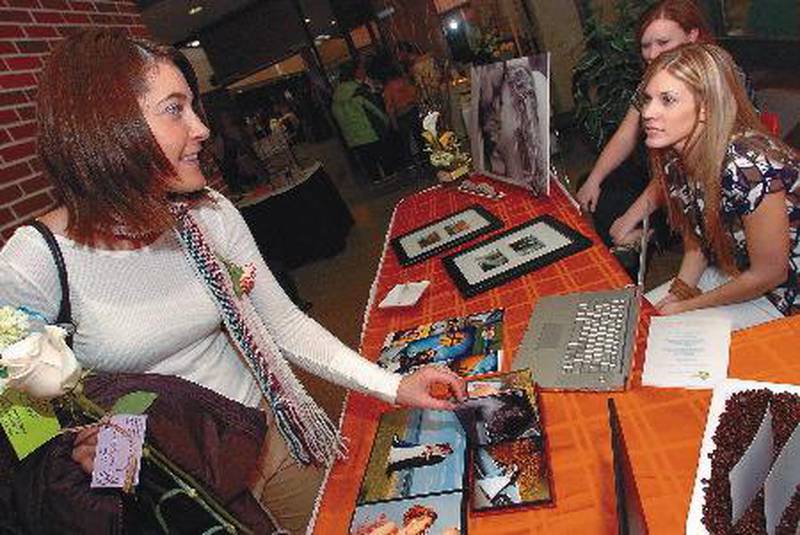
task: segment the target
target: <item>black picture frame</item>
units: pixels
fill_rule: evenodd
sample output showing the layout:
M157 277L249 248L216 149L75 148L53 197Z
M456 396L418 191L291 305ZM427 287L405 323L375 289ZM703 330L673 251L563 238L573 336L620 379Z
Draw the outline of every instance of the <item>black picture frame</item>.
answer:
M539 269L590 247L592 240L550 215L542 215L442 259L444 266L464 297L471 297L535 270Z
M396 254L401 265L406 266L417 263L432 257L446 250L464 243L486 233L502 228L504 223L480 204L474 204L464 209L425 224L392 239L390 243ZM462 231L455 232L447 229L448 225L456 225L460 222L469 225ZM425 238L435 238L430 244L423 243Z

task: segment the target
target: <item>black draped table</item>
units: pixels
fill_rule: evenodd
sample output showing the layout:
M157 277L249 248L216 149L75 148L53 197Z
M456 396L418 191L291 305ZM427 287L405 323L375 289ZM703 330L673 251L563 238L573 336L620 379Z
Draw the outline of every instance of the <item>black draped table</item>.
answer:
M319 163L304 171L299 181L286 188L258 191L237 203L244 218L254 236L260 251L271 268L281 270L290 270L315 260L333 256L344 249L347 235L354 222L349 209L324 169Z

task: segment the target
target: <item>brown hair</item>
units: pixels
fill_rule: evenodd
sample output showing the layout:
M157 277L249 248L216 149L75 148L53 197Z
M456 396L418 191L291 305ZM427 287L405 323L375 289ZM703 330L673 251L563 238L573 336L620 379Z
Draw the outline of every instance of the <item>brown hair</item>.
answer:
M703 186L705 199L703 215L706 241L714 254L716 263L727 273L734 275L737 271L733 257L733 246L722 225L719 212L721 200L721 172L726 153L734 135L748 131L757 132L770 137L748 97L737 68L727 52L715 45L688 44L662 54L651 63L644 76L643 87L659 72L664 70L685 84L691 91L697 106L697 118L688 142L679 156L687 177ZM649 149L652 176L659 180L665 191L667 180L665 166L673 149ZM675 200L666 195L671 225L693 241L694 235L687 219ZM771 140L780 150L792 151L776 138ZM705 116L704 124L700 123L699 115L702 108Z
M694 29L698 29L697 43L715 43L715 37L707 22L701 9L695 0L662 0L645 11L640 17L636 37L637 44L641 42L644 33L648 26L656 20L664 19L674 21L687 33Z
M137 100L148 89L148 77L158 62L181 63L174 48L131 37L118 30L92 29L70 36L53 52L43 71L38 91L39 154L55 186L57 198L68 210L67 233L79 241L91 244L101 235L107 235L110 228L122 226L132 234L148 234L165 230L174 224L166 199L164 179L174 175L175 171L152 134Z

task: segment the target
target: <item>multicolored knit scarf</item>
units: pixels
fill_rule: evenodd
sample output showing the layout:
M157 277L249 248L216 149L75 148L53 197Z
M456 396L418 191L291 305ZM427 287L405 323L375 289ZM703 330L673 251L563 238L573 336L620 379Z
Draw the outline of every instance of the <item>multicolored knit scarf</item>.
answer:
M338 457L343 457L345 450L341 437L327 415L313 400L293 373L262 319L246 295L236 296L231 282L226 270L207 241L202 230L193 217L186 203L174 203L172 209L177 221L177 232L186 255L204 282L218 308L228 333L253 374L265 398L269 402L279 429L287 444L294 459L303 464L329 465Z

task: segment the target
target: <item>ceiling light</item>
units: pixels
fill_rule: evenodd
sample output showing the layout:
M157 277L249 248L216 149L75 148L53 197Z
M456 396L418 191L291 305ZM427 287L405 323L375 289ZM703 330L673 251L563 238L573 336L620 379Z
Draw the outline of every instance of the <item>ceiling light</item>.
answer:
M192 40L186 44L187 47L196 48L200 46L200 41L198 40Z
M191 15L195 15L199 13L203 10L203 6L198 5L192 7L188 10L188 14Z
M459 26L459 22L457 20L453 19L451 19L448 24L448 27L452 30L457 30Z
M335 20L331 20L331 25L336 25L337 23L337 21Z
M305 18L304 20L307 24L311 22L311 19L309 18Z

